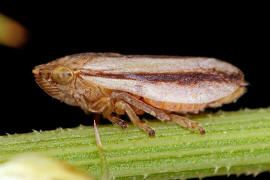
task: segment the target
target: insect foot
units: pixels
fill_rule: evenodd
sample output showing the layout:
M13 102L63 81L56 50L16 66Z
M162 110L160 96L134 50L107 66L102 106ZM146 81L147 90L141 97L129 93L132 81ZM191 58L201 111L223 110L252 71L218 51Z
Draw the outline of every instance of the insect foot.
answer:
M116 117L112 117L110 120L112 121L110 122L113 122L118 125L123 129L126 129L127 127L127 123L123 120Z
M147 131L149 136L152 137L156 136L155 135L155 131L150 127L147 127L146 130Z
M171 120L175 122L183 127L187 128L193 131L193 130L197 129L200 133L202 135L203 135L205 134L205 130L200 126L199 127L198 123L193 121L189 119L178 115L172 114L168 115L170 116Z

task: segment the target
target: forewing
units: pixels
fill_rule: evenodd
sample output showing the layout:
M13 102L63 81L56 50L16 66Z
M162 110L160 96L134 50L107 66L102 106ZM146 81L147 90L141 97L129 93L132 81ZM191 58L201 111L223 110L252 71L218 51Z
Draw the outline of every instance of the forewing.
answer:
M103 87L110 89L124 91L140 96L159 101L183 103L208 103L227 96L231 94L238 89L240 85L244 82L243 73L236 67L228 63L212 58L186 57L171 57L149 56L109 56L103 55L99 56L93 57L85 64L81 70L81 76L84 80L89 81Z

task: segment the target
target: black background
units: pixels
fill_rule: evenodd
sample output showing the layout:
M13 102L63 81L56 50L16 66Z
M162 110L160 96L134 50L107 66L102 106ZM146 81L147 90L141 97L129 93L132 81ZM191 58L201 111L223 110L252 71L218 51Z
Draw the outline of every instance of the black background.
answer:
M41 130L75 127L81 124L86 125L92 125L91 117L85 115L83 111L78 108L66 105L50 97L41 90L35 82L31 71L34 66L47 62L66 55L84 52L116 52L126 54L146 54L192 56L202 56L219 58L227 61L237 66L244 72L246 79L250 84L247 92L237 103L223 106L222 109L229 110L236 110L246 107L250 108L265 107L269 106L269 73L270 69L268 64L269 40L269 33L267 11L262 7L252 6L240 5L223 5L212 8L177 6L176 5L156 7L156 4L149 5L141 4L125 4L125 7L109 4L103 5L91 4L86 5L82 4L72 5L69 9L64 6L54 7L54 4L46 5L42 3L24 7L19 5L15 8L2 8L1 12L15 19L25 26L29 32L29 39L27 44L19 50L0 46L1 72L1 117L0 134L30 132L34 129ZM261 179L270 175L262 174L256 178ZM253 179L250 177L240 176L245 179ZM233 175L230 179L236 179Z

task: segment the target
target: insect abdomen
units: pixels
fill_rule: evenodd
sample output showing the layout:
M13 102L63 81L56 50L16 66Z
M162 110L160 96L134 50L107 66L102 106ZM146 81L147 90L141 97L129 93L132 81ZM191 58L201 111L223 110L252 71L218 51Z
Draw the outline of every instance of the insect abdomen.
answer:
M194 103L178 103L162 101L156 101L151 99L145 98L143 98L145 102L157 108L175 112L182 113L182 114L189 113L199 113L200 111L204 111L205 108L210 107L218 107L224 104L227 104L232 102L238 99L246 90L245 88L241 87L238 89L233 93L232 94L220 99L207 103L200 103L202 104Z
M199 111L203 111L207 104L191 104L179 103L167 102L161 101L157 101L150 99L144 98L144 100L146 103L151 105L157 108L165 110L177 112L185 114L186 113L198 113Z

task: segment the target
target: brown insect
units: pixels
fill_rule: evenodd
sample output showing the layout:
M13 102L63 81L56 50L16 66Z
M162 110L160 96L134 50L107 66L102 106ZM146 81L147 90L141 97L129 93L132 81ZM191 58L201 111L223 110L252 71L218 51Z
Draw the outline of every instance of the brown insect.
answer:
M120 125L124 129L127 127L126 122L120 119L120 115L127 114L132 122L151 136L155 135L154 130L146 124L140 121L137 115L148 113L162 121L174 121L182 126L191 130L197 129L201 134L205 134L204 129L195 122L178 114L197 113L204 110L209 107L218 107L222 105L236 101L246 90L246 85L243 73L236 67L228 63L213 58L193 57L148 56L130 55L123 55L112 53L83 53L64 57L42 65L36 66L33 71L36 81L43 90L53 97L73 106L79 106L86 112L90 112L102 114L113 123Z

